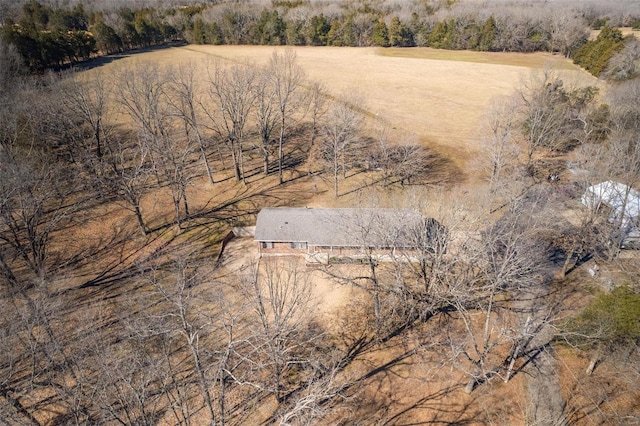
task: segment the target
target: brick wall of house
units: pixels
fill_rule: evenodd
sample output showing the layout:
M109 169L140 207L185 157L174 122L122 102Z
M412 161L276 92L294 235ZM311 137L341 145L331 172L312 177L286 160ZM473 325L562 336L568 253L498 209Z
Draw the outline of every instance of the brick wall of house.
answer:
M299 249L295 249L291 247L291 243L274 243L272 248L267 248L263 247L262 243L258 243L260 244L260 252L263 254L303 254L307 252L306 248Z

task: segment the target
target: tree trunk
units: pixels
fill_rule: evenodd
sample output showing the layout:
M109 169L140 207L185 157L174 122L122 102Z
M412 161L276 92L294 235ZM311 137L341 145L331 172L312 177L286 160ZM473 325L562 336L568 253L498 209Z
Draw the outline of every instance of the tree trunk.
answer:
M464 389L464 393L470 394L475 388L477 384L477 380L476 377L478 373L479 375L479 371L476 367L472 376L467 383Z
M278 160L279 168L279 183L282 184L283 182L283 150L284 128L284 117L283 117L281 125L279 141L278 148L278 152L279 162Z
M189 218L190 214L187 198L186 191L187 190L183 188L182 193L182 199L185 211L185 219Z
M175 194L173 194L173 199L174 207L176 218L176 223L177 225L179 230L182 230L181 216L180 213L180 198L175 196Z
M242 179L240 169L239 161L237 153L237 150L234 146L231 150L235 177L237 181L241 181Z
M189 346L191 350L196 370L198 374L199 379L201 388L203 392L205 401L208 409L211 421L211 425L214 425L216 423L214 411L213 406L212 398L208 388L206 380L200 360L199 354L196 348L193 344L193 341L189 341Z
M591 359L589 364L585 372L586 375L590 376L593 372L600 361L600 354L596 353Z
M144 222L143 219L139 205L135 204L137 205L134 205L134 210L138 223L143 234L143 235L147 235L148 231Z
M514 349L510 357L511 358L508 366L504 381L506 383L509 381L516 361L520 354L521 349L522 350L528 334L532 318L531 316L528 316L524 327L523 334Z
M202 156L210 183L213 185L215 183L214 180L211 168L205 152L204 147L200 143L200 148Z
M265 150L264 149L263 156L264 156L263 163L263 172L266 177L269 173L269 161L268 152Z

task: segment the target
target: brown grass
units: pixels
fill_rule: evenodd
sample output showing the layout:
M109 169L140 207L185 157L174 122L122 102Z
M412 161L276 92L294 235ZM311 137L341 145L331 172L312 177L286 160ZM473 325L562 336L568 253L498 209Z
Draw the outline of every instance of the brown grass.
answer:
M525 54L435 50L423 48L396 49L329 47L296 47L299 62L311 79L322 82L332 97L339 99L353 92L363 95L365 104L363 108L372 119L368 126L372 129L386 127L392 130L392 137L400 141L409 139L417 140L453 161L460 167L468 169L470 161L477 157L483 146L477 132L487 107L493 98L509 95L532 70L553 66L566 74L568 79L577 79L594 84L595 79L560 56L543 53ZM215 60L237 63L253 62L259 64L266 63L274 50L282 51L283 47L251 46L190 46L166 49L127 57L106 65L107 72L111 67L150 61L165 65L176 65L182 62L203 62L203 77L206 62Z

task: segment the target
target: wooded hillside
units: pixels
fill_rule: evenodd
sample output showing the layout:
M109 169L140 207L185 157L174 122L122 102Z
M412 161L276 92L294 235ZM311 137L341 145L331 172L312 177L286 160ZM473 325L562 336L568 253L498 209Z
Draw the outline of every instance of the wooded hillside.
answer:
M5 42L14 44L29 67L37 70L85 60L98 54L102 55L178 41L200 44L226 44L340 46L383 46L404 47L415 46L462 50L515 52L549 51L572 58L588 40L589 29L618 26L631 26L640 20L640 12L633 2L604 6L597 2L555 3L549 8L533 1L526 7L518 3L502 2L480 8L472 3L428 1L399 2L387 1L320 2L308 1L245 1L169 6L157 6L151 1L147 7L134 9L124 4L91 2L64 8L33 0L22 4L18 2L0 14ZM619 47L605 53L595 53L601 64L595 67L578 58L594 75L599 75Z

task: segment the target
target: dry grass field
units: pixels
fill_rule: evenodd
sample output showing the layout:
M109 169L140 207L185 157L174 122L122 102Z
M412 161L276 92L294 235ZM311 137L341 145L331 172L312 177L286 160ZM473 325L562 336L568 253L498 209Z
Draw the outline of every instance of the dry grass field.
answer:
M311 79L322 82L332 96L339 99L352 93L358 93L364 100L363 108L371 119L370 127L386 127L393 130L396 140L408 139L417 140L453 161L467 171L471 161L477 158L482 149L479 129L486 109L493 98L510 95L531 72L551 67L565 74L565 80L594 84L597 80L560 56L543 53L530 54L445 51L425 48L398 49L329 47L297 47L296 51L299 62ZM106 65L107 72L112 67L147 61L168 65L191 61L195 62L215 60L234 62L266 63L275 47L259 46L190 46L166 49L131 56Z

